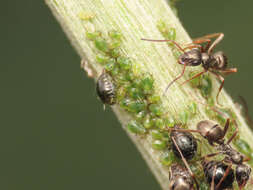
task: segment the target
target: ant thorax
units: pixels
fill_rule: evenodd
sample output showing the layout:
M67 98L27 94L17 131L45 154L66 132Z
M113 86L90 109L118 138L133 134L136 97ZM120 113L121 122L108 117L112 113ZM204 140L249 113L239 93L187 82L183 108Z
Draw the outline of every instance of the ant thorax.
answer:
M226 160L231 161L235 164L242 164L242 163L244 159L243 155L242 155L237 151L232 148L229 144L222 144L216 148L218 149L218 150L222 152L229 157L226 158Z

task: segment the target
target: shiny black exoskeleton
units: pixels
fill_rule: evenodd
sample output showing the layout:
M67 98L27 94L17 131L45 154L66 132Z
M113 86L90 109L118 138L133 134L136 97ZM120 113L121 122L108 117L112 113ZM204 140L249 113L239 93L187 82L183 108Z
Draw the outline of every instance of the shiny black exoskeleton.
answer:
M195 138L190 132L186 132L178 131L176 130L179 129L181 128L177 125L175 125L174 128L175 130L172 130L170 135L171 139L172 137L174 138L177 145L181 151L183 155L186 160L191 160L195 155L197 151L197 143ZM176 146L174 142L172 140L172 149L175 155L179 158L181 158L179 151L178 151Z
M242 163L248 160L246 157L236 150L230 145L230 142L235 138L238 131L237 123L236 126L236 130L234 133L226 143L225 142L224 138L228 130L230 121L228 118L224 128L223 130L220 125L208 120L201 121L198 123L196 132L198 132L202 136L207 139L210 145L218 144L218 146L215 146L218 151L220 151L216 154L212 154L212 156L219 154L224 154L225 156L224 161L228 163L235 164L236 166L236 178L239 188L243 188L246 185L251 173L251 171L250 167ZM206 156L209 157L211 156Z
M232 168L229 169L226 177L222 180L222 179L226 172L229 166L222 162L216 161L203 161L202 164L205 175L207 182L211 185L213 177L214 179L214 185L217 189L218 190L220 190L228 188L232 188L232 185L234 181L234 172ZM218 188L217 187L218 185Z
M194 182L192 177L188 170L184 167L178 164L174 164L170 166L169 175L170 180L169 189L172 190L190 190L194 188Z
M113 82L112 78L109 74L104 71L103 72L99 77L97 81L96 88L97 93L99 97L104 104L107 104L112 105L116 103L116 97L115 86Z
M236 179L239 186L240 187L244 187L249 179L251 172L251 168L249 166L242 164L238 165L237 164L236 171Z

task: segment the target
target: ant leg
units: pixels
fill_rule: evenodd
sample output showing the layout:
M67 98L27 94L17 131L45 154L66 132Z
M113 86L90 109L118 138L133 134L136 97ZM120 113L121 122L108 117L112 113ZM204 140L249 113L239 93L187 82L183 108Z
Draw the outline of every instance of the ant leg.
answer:
M190 45L186 45L188 46L182 49L186 50L187 49L200 48L202 52L202 46L201 45L193 44L188 44Z
M158 42L169 42L173 43L176 47L184 53L185 53L184 49L176 42L172 40L160 40L146 39L142 38L141 40L147 41Z
M215 152L217 153L213 153L203 156L205 157L200 158L203 160L204 159L205 160L207 158L213 157L219 154L221 154L221 152Z
M184 165L185 165L187 169L194 181L196 185L197 190L199 190L199 186L194 174L192 172L187 162L182 153L175 140L173 136L172 139L177 149L180 154L181 158L184 163Z
M205 39L209 39L216 38L214 42L212 44L210 43L205 47L207 48L205 48L208 54L211 54L213 50L219 42L223 39L224 35L223 33L215 33L211 34L195 39L196 41Z
M230 144L231 142L236 136L239 130L238 131L238 126L235 120L234 122L236 129L236 130L227 142L227 144Z
M232 164L230 164L227 168L224 175L223 176L220 180L216 187L215 188L215 189L219 189L219 188L221 184L228 175L230 170L232 166Z
M229 68L227 69L218 71L226 75L230 75L229 74L237 72L237 68Z
M218 92L216 96L216 100L219 105L218 98L220 93L224 85L224 78L220 75L212 71L209 71L216 76L221 82L221 84L219 88Z
M226 134L230 124L230 120L231 119L227 118L225 126L223 131L223 135L222 138L224 138Z
M181 74L168 84L168 85L165 90L163 95L165 95L165 94L169 88L172 84L183 76L186 68L186 64L185 64L181 73Z
M196 78L207 72L207 70L205 70L197 74L191 78L183 82L181 85L183 85L188 82L194 79L195 78Z
M214 177L216 173L217 165L214 166L214 167L212 179L211 186L211 190L215 190L214 187L215 187L214 182Z
M209 39L197 39L193 41L192 44L199 44L206 43L207 41L207 43L206 47L204 47L201 45L199 45L199 47L201 50L201 52L206 52L209 46L210 46L211 40ZM190 43L189 45L191 45Z

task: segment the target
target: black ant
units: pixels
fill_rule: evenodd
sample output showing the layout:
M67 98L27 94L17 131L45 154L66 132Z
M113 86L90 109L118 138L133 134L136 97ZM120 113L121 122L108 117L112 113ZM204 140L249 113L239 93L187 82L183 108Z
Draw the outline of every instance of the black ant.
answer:
M221 73L225 74L229 74L237 72L237 68L227 68L228 63L227 58L223 52L219 51L215 53L212 53L217 44L223 39L224 35L223 33L216 33L208 35L195 39L192 44L184 48L182 48L179 44L172 40L162 40L142 39L146 41L161 42L170 42L174 44L179 50L183 52L178 59L178 63L184 66L181 74L172 81L168 85L165 90L165 93L172 84L183 76L186 68L186 66L195 66L202 65L204 70L191 78L185 81L182 85L190 81L191 80L200 76L208 71L216 76L221 82L216 98L218 104L218 97L223 87L224 83L224 79L221 75ZM212 44L211 42L211 38L216 38ZM203 43L207 43L206 46L198 45ZM185 51L186 49L190 49L189 51Z
M197 145L196 140L193 135L187 132L180 132L176 133L172 131L171 133L172 145L173 143L172 149L176 156L181 158L186 168L185 168L178 164L173 164L170 168L170 187L169 189L173 190L182 189L193 190L193 181L195 182L197 190L199 189L199 186L197 181L188 164L184 155L188 156L188 159L193 157L194 156L197 149ZM181 139L183 138L186 142L186 146L185 147L182 143L183 141L180 142L180 137ZM177 129L180 127L176 125L174 128ZM194 150L191 148L194 147ZM176 143L179 142L179 144Z
M208 161L204 160L203 162L202 160L202 164L206 179L209 184L211 184L211 190L219 190L223 189L232 188L232 185L234 181L234 172L231 166L227 165L224 163L220 161Z
M208 120L200 121L197 125L197 130L180 129L176 129L179 131L186 132L196 132L200 134L202 136L207 139L210 145L215 146L214 143L218 144L217 145L216 148L219 152L215 153L205 156L206 157L211 157L215 156L219 154L223 154L226 155L224 159L224 161L230 163L230 165L235 164L236 166L236 178L239 188L242 189L246 184L250 176L251 170L252 169L248 166L243 164L243 162L249 161L249 158L247 158L240 153L236 150L231 147L230 144L232 141L236 136L238 132L238 127L236 124L236 130L226 143L225 142L224 138L227 132L229 127L230 119L227 119L224 129L221 128L220 125Z

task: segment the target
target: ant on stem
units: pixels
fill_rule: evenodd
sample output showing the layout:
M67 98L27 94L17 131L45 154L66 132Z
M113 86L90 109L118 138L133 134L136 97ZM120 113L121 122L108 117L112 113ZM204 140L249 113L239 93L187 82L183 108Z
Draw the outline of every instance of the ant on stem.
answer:
M217 77L221 82L216 98L218 104L218 97L223 87L224 83L224 78L220 74L229 74L237 72L237 68L227 68L228 63L227 58L224 53L220 51L213 53L213 51L217 44L223 39L224 35L223 33L214 33L195 39L191 45L190 43L187 47L183 48L176 42L172 40L160 40L144 39L140 39L142 40L156 42L170 42L174 44L183 54L180 55L178 59L178 63L184 66L182 71L180 75L176 77L173 81L170 82L166 88L164 93L166 93L170 86L184 75L185 70L187 66L197 66L202 65L204 70L181 84L182 85L186 83L195 78L199 77L203 74L209 71L211 73ZM211 39L213 38L216 38L212 43ZM202 43L208 43L204 46L199 44L204 44ZM185 50L189 49L189 51Z

